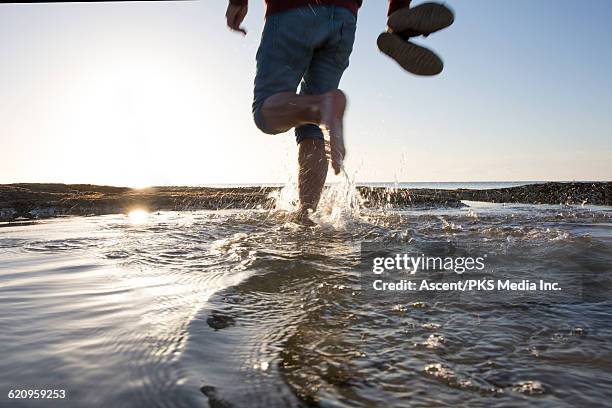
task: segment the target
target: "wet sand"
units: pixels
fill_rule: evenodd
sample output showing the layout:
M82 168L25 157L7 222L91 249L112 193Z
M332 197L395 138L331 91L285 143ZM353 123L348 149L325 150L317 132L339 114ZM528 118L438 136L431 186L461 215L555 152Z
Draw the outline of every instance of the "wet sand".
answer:
M279 187L231 187L225 188L170 186L141 189L83 184L54 184L25 183L0 185L0 221L45 218L67 215L98 215L124 213L139 208L149 211L172 210L226 209L270 208L275 200L269 196ZM479 190L467 189L448 190L434 189L414 189L371 187L358 187L365 207L393 207L434 206L461 207L461 200L481 201L499 203L612 205L612 182L585 183L581 182L567 183L546 183L507 188Z

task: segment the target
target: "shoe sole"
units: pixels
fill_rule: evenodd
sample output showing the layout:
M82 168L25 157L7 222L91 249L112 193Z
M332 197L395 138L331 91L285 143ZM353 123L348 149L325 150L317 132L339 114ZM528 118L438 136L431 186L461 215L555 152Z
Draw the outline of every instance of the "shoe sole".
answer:
M377 42L379 49L384 53L393 59L403 68L407 71L416 75L425 76L431 76L439 74L443 69L444 65L440 57L430 50L426 48L404 40L400 37L394 34L385 32L379 35Z
M429 2L431 3L424 3L413 8L403 8L393 13L388 20L388 26L395 32L401 32L406 30L410 30L421 34L430 34L450 26L454 21L454 14L449 8L441 4Z

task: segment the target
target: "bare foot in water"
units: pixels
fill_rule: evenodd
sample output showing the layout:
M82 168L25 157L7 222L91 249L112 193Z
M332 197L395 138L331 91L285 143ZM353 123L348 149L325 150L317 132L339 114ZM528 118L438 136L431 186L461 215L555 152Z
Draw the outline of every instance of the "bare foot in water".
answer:
M328 131L330 135L331 157L332 167L336 175L340 173L343 165L343 161L346 153L344 144L343 133L343 119L347 101L345 94L340 90L333 90L322 95L323 99L320 106L321 114L321 126Z

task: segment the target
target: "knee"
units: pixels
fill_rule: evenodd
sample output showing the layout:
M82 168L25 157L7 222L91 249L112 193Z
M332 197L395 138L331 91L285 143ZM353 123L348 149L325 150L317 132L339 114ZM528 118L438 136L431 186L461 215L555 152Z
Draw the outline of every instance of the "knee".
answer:
M253 116L254 122L257 128L264 133L270 135L275 135L286 132L288 129L284 130L278 129L274 126L270 126L270 125L266 119L266 116L270 115L270 108L266 104L270 97L256 97L253 103Z
M268 127L262 115L261 111L261 107L259 107L254 110L253 115L254 122L257 128L265 134L274 135L282 133Z

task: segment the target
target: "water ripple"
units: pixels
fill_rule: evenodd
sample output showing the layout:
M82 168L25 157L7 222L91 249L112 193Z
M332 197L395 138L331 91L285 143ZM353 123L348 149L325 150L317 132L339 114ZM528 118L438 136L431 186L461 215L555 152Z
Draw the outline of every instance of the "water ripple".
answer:
M578 277L590 273L592 288L610 287L612 227L609 210L577 207L472 204L469 208L395 209L335 211L328 200L318 227L305 227L289 222L282 213L256 210L150 213L145 223L135 224L125 215L56 220L0 229L0 341L6 352L0 367L1 384L62 385L71 393L66 406L203 406L324 406L600 406L612 398L609 298L570 303L492 302L478 297L425 299L414 296L395 299L365 297L359 281L360 244L364 240L422 248L433 242L474 244L496 258L491 262L501 274L533 269L546 276Z

